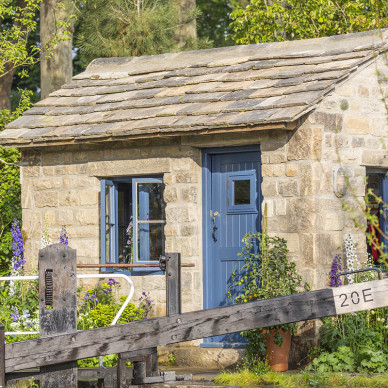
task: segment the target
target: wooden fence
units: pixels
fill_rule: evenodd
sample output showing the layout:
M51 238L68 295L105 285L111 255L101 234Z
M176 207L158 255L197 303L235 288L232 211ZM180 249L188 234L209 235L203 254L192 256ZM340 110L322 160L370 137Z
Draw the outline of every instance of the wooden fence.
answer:
M64 293L64 288L73 282L75 271L75 251L67 247L55 245L45 248L40 254L39 272L40 278L40 302L46 310L43 315L43 334L40 339L13 343L0 347L0 385L4 385L9 376L15 377L15 372L25 369L41 367L39 377L42 386L48 387L61 386L72 387L77 385L77 369L74 362L84 358L117 353L120 355L118 368L117 386L124 386L126 378L124 368L126 360L133 359L138 363L134 366L135 382L151 382L156 377L157 363L156 346L165 345L258 328L307 320L388 306L388 279L384 279L303 293L266 300L257 301L182 314L180 310L180 254L167 254L166 269L168 316L136 322L84 331L76 331L74 312L74 298L69 294ZM50 291L43 282L48 270L52 270L53 305L51 309L45 305L45 296L50 298ZM52 325L58 318L64 321L59 325ZM4 343L0 331L0 342Z

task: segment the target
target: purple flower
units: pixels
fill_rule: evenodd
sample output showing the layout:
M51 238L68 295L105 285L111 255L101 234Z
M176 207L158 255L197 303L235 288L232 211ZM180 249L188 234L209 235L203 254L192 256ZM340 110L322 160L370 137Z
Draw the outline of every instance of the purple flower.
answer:
M91 294L93 295L89 298L93 301L98 302L99 301L95 294Z
M14 312L11 312L10 317L13 322L15 322L19 320L19 312L17 307L11 307L11 310Z
M330 277L330 285L331 287L342 286L342 282L340 278L339 276L337 284L336 283L337 275L342 272L342 259L341 257L338 253L333 260L331 268Z
M64 244L64 245L68 246L68 238L67 233L66 226L62 226L62 229L60 235L60 239L59 237L60 244Z
M109 277L108 285L111 286L115 286L120 287L120 283L116 281L114 280L116 279L110 278Z
M13 238L13 245L12 243L13 254L12 261L14 269L17 270L26 263L25 259L24 258L24 254L25 250L24 250L22 233L21 233L19 225L19 221L15 218L12 224L11 229L11 234Z

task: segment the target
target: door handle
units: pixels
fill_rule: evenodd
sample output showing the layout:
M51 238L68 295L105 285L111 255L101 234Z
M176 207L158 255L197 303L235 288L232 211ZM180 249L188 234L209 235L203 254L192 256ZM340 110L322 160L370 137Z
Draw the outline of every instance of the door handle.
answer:
M218 229L216 225L214 225L212 231L212 237L214 242L217 242L217 237L216 239L215 233Z

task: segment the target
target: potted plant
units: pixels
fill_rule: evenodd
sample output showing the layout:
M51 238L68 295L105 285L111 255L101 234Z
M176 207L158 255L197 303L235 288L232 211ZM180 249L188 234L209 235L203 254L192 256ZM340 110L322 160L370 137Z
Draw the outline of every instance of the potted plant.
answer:
M244 303L252 301L272 298L299 293L302 289L309 290L309 283L303 283L302 278L297 272L295 263L289 260L286 240L279 237L272 237L265 233L247 233L243 239L243 248L239 256L244 259L244 263L240 270L235 269L232 275L232 284L229 290L229 295L235 294L234 300L238 303ZM248 359L252 360L265 355L271 369L280 371L288 369L288 359L291 337L296 331L297 323L293 323L242 332L243 337L249 340L246 351Z

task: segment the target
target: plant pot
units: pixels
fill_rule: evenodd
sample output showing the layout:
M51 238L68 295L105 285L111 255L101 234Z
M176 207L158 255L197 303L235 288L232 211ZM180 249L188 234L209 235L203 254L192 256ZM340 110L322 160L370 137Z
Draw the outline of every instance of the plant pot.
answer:
M280 329L273 329L265 334L266 350L266 357L269 366L271 370L276 371L288 371L288 366L289 356L291 341L291 332ZM283 342L281 348L275 342L275 336L277 333L283 337Z

